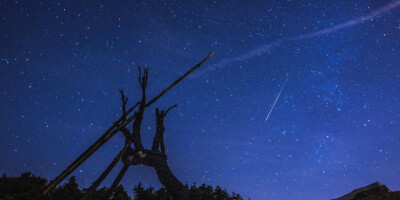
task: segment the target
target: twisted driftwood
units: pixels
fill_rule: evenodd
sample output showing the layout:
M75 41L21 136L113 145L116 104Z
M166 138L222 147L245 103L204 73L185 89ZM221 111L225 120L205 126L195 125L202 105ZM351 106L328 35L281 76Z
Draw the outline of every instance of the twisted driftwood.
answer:
M164 185L171 197L175 200L183 200L187 199L187 194L183 185L173 174L169 168L167 158L163 136L164 132L164 120L168 112L173 108L177 106L176 104L167 109L166 111L156 108L156 131L151 150L144 149L142 144L140 135L142 122L145 109L154 103L164 94L177 84L192 72L198 68L216 53L213 52L162 91L161 93L146 103L146 91L148 76L148 68L144 69L143 75L140 67L138 67L139 73L139 82L142 92L142 100L126 111L128 99L122 90L120 90L122 105L122 116L91 146L81 155L57 177L51 182L42 195L46 195L88 158L113 136L118 132L122 132L125 137L125 146L117 155L96 181L89 187L82 200L87 199L90 194L96 189L112 170L120 159L125 164L120 171L109 190L106 199L110 198L116 188L126 172L131 165L143 165L153 167L156 171L160 182ZM133 121L132 131L125 127ZM139 106L138 110L134 112L133 111ZM132 112L134 114L129 116ZM134 148L131 147L133 143Z

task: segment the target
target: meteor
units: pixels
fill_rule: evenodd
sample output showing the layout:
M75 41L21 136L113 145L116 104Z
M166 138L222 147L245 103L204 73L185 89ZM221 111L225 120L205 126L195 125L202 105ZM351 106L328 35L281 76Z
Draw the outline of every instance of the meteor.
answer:
M277 96L276 97L276 98L267 116L265 120L265 122L267 122L271 114L271 113L275 106L285 86L287 82L288 78L289 77L287 77L282 86L280 89L280 90Z

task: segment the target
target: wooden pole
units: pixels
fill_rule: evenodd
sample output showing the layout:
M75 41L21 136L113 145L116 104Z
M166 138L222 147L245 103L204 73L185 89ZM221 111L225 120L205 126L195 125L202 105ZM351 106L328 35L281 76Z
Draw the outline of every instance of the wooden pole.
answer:
M96 151L106 142L113 136L118 132L119 132L121 128L125 126L132 121L136 117L134 115L128 119L118 126L117 124L122 121L123 117L116 121L98 140L83 153L70 165L57 177L54 179L43 193L43 195L46 195L53 189L70 174L81 164ZM215 54L215 52L213 52L205 58L203 60L193 67L182 76L175 81L166 88L158 95L148 102L144 107L148 107L156 101L163 95L187 76L191 73L198 68ZM126 115L133 111L136 106L134 106L126 112Z
M70 174L81 164L96 151L106 142L113 136L123 127L125 126L132 121L135 117L134 115L128 119L118 126L119 125L115 124L108 129L99 139L82 154L69 166L57 177L54 179L43 193L43 195L46 195L53 189ZM120 119L115 122L120 122Z
M118 162L121 158L122 156L129 147L130 146L130 142L128 146L128 144L126 145L125 146L113 160L110 164L97 180L95 181L84 195L81 200L86 200L91 193L97 189L97 188L101 183L108 175Z
M148 107L161 97L161 96L167 92L178 83L187 76L202 65L205 62L211 58L215 53L216 52L213 52L205 58L203 60L193 67L182 76L175 81L166 88L158 95L155 97L144 106L147 107Z
M112 195L114 192L114 191L125 174L127 170L129 167L130 166L126 164L125 163L123 167L116 178L113 183L106 195L106 200L109 200Z

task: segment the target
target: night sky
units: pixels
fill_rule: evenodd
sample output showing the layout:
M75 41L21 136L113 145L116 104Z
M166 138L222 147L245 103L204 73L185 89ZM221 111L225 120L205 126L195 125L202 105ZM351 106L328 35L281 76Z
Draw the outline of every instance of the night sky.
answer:
M51 180L58 175L102 134L122 114L119 90L123 88L131 106L141 98L137 66L149 67L149 80L147 94L150 99L210 53L217 52L212 58L164 96L147 110L143 124L142 139L146 148L150 148L155 131L155 107L165 109L176 103L178 107L170 111L165 120L165 137L169 166L182 183L218 185L230 192L240 193L245 199L264 200L318 200L338 197L354 189L379 180L393 190L400 190L400 58L400 2L387 0L296 1L292 0L270 1L82 1L22 1L0 0L0 173L16 176L27 170ZM120 132L73 173L81 186L88 187L100 174L124 145L124 137ZM161 187L153 168L132 166L122 181L128 191L140 181L146 186ZM109 187L123 163L119 164L103 184Z

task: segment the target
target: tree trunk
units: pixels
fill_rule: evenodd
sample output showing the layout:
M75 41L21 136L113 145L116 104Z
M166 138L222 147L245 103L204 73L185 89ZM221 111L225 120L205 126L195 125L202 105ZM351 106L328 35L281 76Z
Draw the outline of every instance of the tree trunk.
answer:
M168 192L172 196L173 200L187 200L188 198L187 192L183 184L174 176L167 163L166 157L161 152L150 150L137 151L131 150L127 151L122 158L123 162L127 165L143 165L153 167L156 171L160 182L164 185Z
M165 166L155 167L158 177L161 183L165 186L167 190L171 195L173 199L174 200L187 200L188 198L187 191L186 191L184 186L173 174L169 168L169 167L166 163Z

